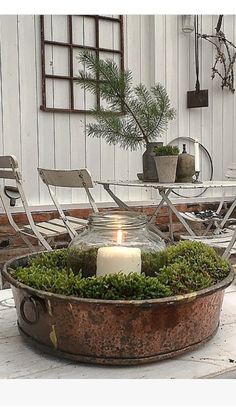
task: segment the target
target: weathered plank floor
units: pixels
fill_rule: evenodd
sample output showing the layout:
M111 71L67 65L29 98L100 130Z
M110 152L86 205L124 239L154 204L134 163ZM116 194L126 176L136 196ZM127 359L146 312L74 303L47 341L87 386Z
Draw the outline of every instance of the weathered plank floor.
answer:
M7 378L13 379L17 378L51 378L58 379L63 378L90 379L92 378L97 379L106 378L113 379L117 378L124 379L149 379L162 378L166 379L217 378L236 378L236 285L234 282L226 291L221 316L221 323L218 332L209 342L199 349L173 359L148 364L140 366L124 367L101 366L71 362L67 360L58 359L28 347L19 334L16 322L16 313L10 289L0 291L0 379Z

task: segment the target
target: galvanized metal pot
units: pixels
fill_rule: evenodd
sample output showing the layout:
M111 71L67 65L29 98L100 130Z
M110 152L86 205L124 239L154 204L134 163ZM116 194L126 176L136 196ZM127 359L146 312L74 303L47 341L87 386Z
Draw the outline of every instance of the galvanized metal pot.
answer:
M163 144L163 142L151 142L146 145L146 149L142 157L143 165L143 169L142 180L148 182L157 182L158 180L158 175L157 173L156 164L154 160L155 153L153 151L155 147L164 145Z
M53 294L34 289L19 282L11 276L8 269L27 265L28 256L13 259L6 263L3 269L4 278L11 284L17 312L19 329L24 338L30 343L44 351L63 357L78 361L103 364L124 365L140 364L172 357L197 347L210 339L218 330L220 313L225 289L233 280L233 270L228 277L218 284L198 292L172 297L150 300L117 301L111 300L84 299Z
M181 183L190 182L190 184L193 180L193 177L195 173L195 157L187 153L183 153L178 156L178 157L176 173L176 182Z

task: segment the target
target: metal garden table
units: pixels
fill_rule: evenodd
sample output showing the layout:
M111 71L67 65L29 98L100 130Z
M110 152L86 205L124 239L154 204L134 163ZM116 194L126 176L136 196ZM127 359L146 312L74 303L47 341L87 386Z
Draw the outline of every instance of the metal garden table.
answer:
M149 227L163 238L166 239L166 235L158 229L157 225L154 225L154 221L161 208L162 208L165 203L169 209L170 221L170 233L172 240L173 238L172 223L171 212L173 212L184 227L191 236L196 236L196 234L174 205L170 197L170 193L177 190L212 189L220 188L222 189L230 187L236 187L236 180L214 181L209 181L186 183L169 183L147 182L136 180L119 181L111 180L99 180L95 183L101 184L108 193L121 209L130 210L130 207L123 202L110 188L110 186L140 187L145 189L150 188L157 190L161 198L161 202L156 202L156 208L151 218L148 223ZM236 199L235 199L223 219L221 223L222 224L226 221L236 206Z

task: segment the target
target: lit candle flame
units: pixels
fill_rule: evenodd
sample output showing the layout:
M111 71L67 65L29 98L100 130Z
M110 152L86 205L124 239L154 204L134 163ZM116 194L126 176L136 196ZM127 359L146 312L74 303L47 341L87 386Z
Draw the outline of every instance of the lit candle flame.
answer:
M117 233L117 244L121 245L122 241L122 230L118 230Z

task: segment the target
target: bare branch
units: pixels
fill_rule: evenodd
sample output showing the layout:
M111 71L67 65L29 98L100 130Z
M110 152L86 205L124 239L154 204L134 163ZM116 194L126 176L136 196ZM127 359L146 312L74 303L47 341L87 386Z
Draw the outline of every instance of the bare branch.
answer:
M224 33L221 30L223 15L219 15L219 16L216 28L216 35L198 34L197 35L199 38L204 39L213 45L216 49L216 55L214 64L212 68L212 80L216 74L221 78L222 82L222 88L227 87L233 94L235 90L234 87L234 64L236 60L236 46L230 41L226 38ZM220 69L220 66L224 68Z

